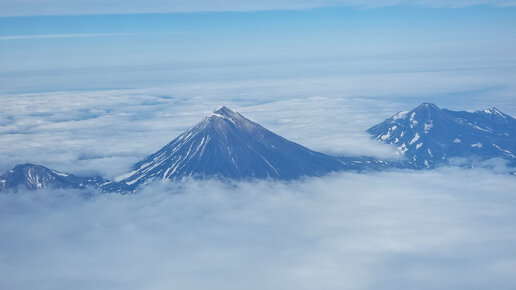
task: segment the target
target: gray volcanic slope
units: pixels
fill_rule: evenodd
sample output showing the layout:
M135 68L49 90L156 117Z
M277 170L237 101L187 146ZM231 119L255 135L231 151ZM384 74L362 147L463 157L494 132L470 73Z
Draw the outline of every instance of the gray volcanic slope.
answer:
M424 168L431 168L438 164L448 162L450 158L459 157L466 158L470 160L478 159L503 158L511 164L516 163L516 120L510 116L503 113L496 108L481 110L473 112L442 110L433 104L425 103L408 112L400 112L381 123L367 130L376 140L395 145L407 158L407 167Z
M182 134L158 151L134 165L133 171L119 179L118 185L123 190L129 190L152 179L164 179L177 180L187 176L198 178L207 178L216 177L235 180L268 178L275 179L294 179L303 176L319 176L344 168L347 164L335 157L313 151L279 136L226 107L221 107L196 125Z
M34 190L47 188L51 188L55 189L60 188L69 188L84 189L90 186L99 186L103 181L103 179L99 177L78 177L71 174L55 171L40 165L36 165L27 163L18 165L0 176L0 191L15 190L21 189L30 190Z

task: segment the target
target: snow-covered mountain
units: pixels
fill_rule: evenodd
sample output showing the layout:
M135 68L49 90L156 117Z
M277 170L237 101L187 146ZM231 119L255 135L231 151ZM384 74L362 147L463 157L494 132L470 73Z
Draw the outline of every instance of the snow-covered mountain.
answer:
M156 180L163 179L178 181L186 177L202 179L213 178L228 180L274 179L285 180L296 179L305 176L321 176L335 171L346 170L358 171L385 168L393 165L387 162L368 157L336 157L317 152L279 136L226 107L221 107L158 151L134 165L132 171L111 181L105 181L100 178L82 178L52 170L42 166L29 164L19 165L5 173L0 180L0 190L23 188L29 189L54 188L85 188L89 186L97 186L106 192L132 192L143 184Z
M226 107L221 107L158 151L139 162L135 165L132 172L119 178L106 188L119 186L122 191L130 190L144 183L154 179L161 179L178 180L188 176L196 178L217 178L237 180L248 179L294 179L303 176L318 176L345 168L350 162L342 161L335 157L316 152L284 138L268 130Z
M90 186L98 186L104 181L99 177L92 177L88 178L78 177L71 174L64 173L53 170L40 165L26 164L16 165L13 169L9 170L0 177L0 191L17 190L21 189L28 190L34 190L48 188L69 188L84 189Z
M439 109L435 104L423 103L411 111L407 112L400 112L381 123L372 127L368 131L376 140L395 145L399 151L403 153L406 158L407 165L417 168L431 168L438 164L447 162L450 158L459 157L474 159L503 158L514 164L516 160L516 120L495 108L470 112Z
M39 165L25 164L16 166L0 177L0 191L15 189L68 188L84 189L90 186L99 186L103 191L124 193L133 192L142 185L155 180L163 179L179 181L186 177L203 179L216 178L227 180L275 179L290 180L306 176L321 176L335 171L352 170L357 171L393 168L431 168L454 157L463 157L469 160L500 157L509 160L510 164L516 167L516 120L495 108L473 112L458 112L440 109L433 104L425 103L409 112L401 112L368 130L376 139L396 146L400 152L404 153L406 160L401 162L388 162L369 157L336 157L317 152L279 136L226 107L222 107L182 134L161 149L135 164L132 171L111 181L105 181L100 177L85 178L55 171Z

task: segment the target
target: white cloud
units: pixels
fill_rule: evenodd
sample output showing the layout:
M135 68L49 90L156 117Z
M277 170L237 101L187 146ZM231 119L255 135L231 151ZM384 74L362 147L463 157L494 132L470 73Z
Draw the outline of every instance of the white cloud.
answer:
M125 36L148 35L161 35L178 34L182 34L193 33L193 31L178 31L174 32L168 32L148 33L142 34L144 33L87 33L65 34L48 34L26 35L18 35L0 36L0 41L5 40L13 40L36 39L44 39L67 38L79 38L102 37Z
M313 149L337 155L372 155L390 158L398 158L393 148L373 140L363 131L382 119L374 116L379 104L371 105L372 100L356 99L351 102L346 98L305 97L297 99L280 99L263 103L250 96L240 99L231 94L224 96L215 91L203 97L193 97L192 92L169 97L156 93L152 94L129 90L123 91L73 92L6 95L0 125L2 170L6 170L19 163L31 162L81 175L96 174L112 177L128 171L131 164L161 148L185 130L197 123L219 105L228 105L254 121L287 138ZM171 91L182 92L178 89Z
M18 35L4 36L0 36L0 40L7 40L30 39L37 39L58 38L66 38L89 37L96 37L115 36L134 35L134 33L100 33L90 34L86 33L84 34L54 34L32 35Z
M99 1L77 0L73 1L53 0L38 1L30 0L23 1L11 0L1 0L0 4L2 8L0 16L50 15L91 14L143 13L191 12L244 11L277 10L291 10L338 6L349 6L370 8L397 5L411 5L429 7L451 7L455 8L476 5L511 6L516 5L516 1L512 0L458 0L454 1L436 0L368 0L364 1L354 0L325 0L321 1L299 0L279 0L249 1L233 0L187 1L183 0L163 1L156 0L146 1L123 1L119 0Z
M394 148L370 139L365 130L402 110L408 110L423 102L434 102L439 106L452 109L469 110L495 106L512 115L516 115L516 109L511 92L513 78L493 73L490 78L480 73L412 73L357 75L322 79L316 78L268 80L255 80L202 83L185 83L147 89L62 92L47 92L27 94L0 94L0 171L4 171L20 163L28 162L46 165L51 168L81 175L100 174L109 178L127 172L132 164L162 147L220 105L226 105L282 136L315 150L337 155L364 155L385 158L397 158ZM502 89L489 89L498 86Z
M179 187L169 184L156 184L135 195L125 196L110 194L83 199L75 192L46 192L0 195L0 270L3 274L0 285L4 289L171 289L389 289L463 289L480 288L513 289L515 285L516 201L513 189L516 185L514 177L494 174L479 170L442 169L437 171L415 172L387 172L369 175L347 173L289 183L258 182L227 185L214 182L188 182Z

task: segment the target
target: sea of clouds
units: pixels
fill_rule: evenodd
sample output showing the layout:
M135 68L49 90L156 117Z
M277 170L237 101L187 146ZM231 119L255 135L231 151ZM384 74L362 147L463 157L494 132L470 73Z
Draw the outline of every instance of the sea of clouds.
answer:
M516 116L516 105L513 92L516 88L512 71L487 74L483 70L468 72L409 72L351 75L336 77L244 80L234 81L175 83L148 88L19 93L0 93L0 169L1 173L17 164L26 162L42 164L54 169L82 175L98 174L110 178L127 172L134 163L161 148L181 133L194 125L219 106L225 105L278 134L317 151L337 155L360 156L364 155L393 160L400 157L392 147L370 139L366 129L390 117L398 111L409 110L423 102L432 102L441 107L456 110L474 110L495 106L510 115Z
M399 170L364 174L342 173L285 183L269 181L225 184L214 181L188 181L180 184L156 183L133 195L104 194L94 191L49 190L0 194L0 289L438 289L514 289L516 285L516 193L516 178L490 170L448 167L430 171ZM221 105L226 105L278 134L315 150L336 155L366 155L389 159L401 158L393 148L370 139L364 130L402 110L409 110L423 102L433 102L444 108L471 110L494 106L511 115L516 115L511 75L445 72L419 72L357 75L328 78L253 80L185 83L142 89L120 89L0 94L0 170L4 171L20 163L30 162L78 175L100 175L111 178L129 171L132 164L159 149Z
M514 289L516 282L516 209L516 178L479 169L442 168L434 171L397 171L368 174L344 173L286 183L269 181L226 184L213 181L188 181L182 184L156 183L133 195L104 194L78 191L42 191L0 195L0 288L5 289L395 289Z

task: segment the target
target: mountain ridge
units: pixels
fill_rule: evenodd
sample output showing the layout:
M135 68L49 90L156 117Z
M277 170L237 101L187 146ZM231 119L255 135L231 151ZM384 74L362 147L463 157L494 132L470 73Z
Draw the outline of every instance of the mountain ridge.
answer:
M511 162L515 162L516 142L516 120L495 108L480 110L474 112L442 110L432 103L423 103L409 112L400 112L367 130L375 140L396 146L397 150L404 154L407 163L417 168L432 168L438 165L447 163L451 158L464 158L477 157L481 159L502 158Z
M175 181L186 177L201 178L214 178L238 180L255 179L281 179L285 180L294 179L304 176L319 176L342 169L347 165L338 158L314 151L280 136L224 106L223 106L177 137L164 147L134 165L132 172L117 181L123 190L132 190L150 179L167 179Z
M20 164L9 170L0 176L0 191L14 190L15 191L22 189L31 190L59 188L64 188L85 189L89 187L98 187L105 181L100 177L78 177L72 174L65 173L50 169L41 165L37 165L29 163Z
M71 188L84 189L90 187L98 187L107 192L129 193L154 180L166 179L174 182L189 178L199 179L246 180L260 179L291 180L307 176L320 176L339 171L357 171L391 169L430 169L447 163L454 158L502 158L516 168L516 120L495 107L473 112L444 110L431 103L424 103L409 111L403 111L368 129L373 139L396 146L404 157L402 161L387 161L365 156L360 157L334 156L314 151L280 136L224 106L220 107L157 151L136 163L130 172L111 180L105 180L100 177L80 177L28 163L18 165L0 176L0 191L23 189L35 190L45 188Z

